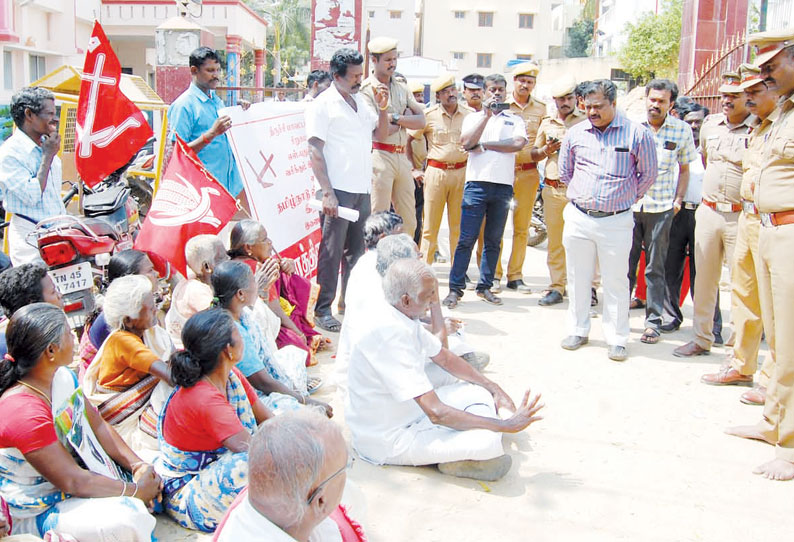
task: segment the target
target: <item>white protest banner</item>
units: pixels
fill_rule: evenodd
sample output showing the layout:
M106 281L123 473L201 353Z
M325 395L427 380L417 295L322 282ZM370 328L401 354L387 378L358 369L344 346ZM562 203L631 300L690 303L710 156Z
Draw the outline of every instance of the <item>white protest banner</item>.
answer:
M304 111L305 102L268 102L252 104L246 112L239 107L226 108L219 111L219 115L229 115L233 125L227 133L242 179L253 217L264 225L275 248L281 256L294 259L298 273L307 278L315 277L321 232L318 213L309 207L308 203L314 196L314 181L305 129Z

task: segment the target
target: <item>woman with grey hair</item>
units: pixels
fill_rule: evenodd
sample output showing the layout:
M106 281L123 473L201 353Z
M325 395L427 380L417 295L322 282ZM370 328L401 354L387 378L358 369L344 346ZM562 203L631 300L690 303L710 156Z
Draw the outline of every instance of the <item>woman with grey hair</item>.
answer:
M147 408L157 385L162 382L167 386L172 386L170 367L147 344L147 336L158 335L161 342L165 332L157 324L152 284L148 278L140 275L129 275L113 280L106 293L103 309L107 323L112 331L102 345L83 378L83 388L87 399L97 406L104 419L113 425L125 441L134 449L146 448L156 450L156 443L145 437L156 437L156 415ZM172 347L164 350L169 354L174 351Z

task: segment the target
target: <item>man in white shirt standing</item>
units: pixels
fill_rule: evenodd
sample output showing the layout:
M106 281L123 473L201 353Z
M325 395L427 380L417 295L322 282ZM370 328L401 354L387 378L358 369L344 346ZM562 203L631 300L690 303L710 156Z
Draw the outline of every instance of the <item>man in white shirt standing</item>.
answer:
M424 328L419 319L425 315L431 302L438 299L436 278L428 264L415 259L403 259L392 263L383 279L384 302L374 302L368 328L359 333L350 356L346 417L356 450L364 459L377 464L412 465L438 465L439 470L446 474L483 480L498 480L509 471L512 461L503 451L501 433L520 432L541 417L535 416L542 407L537 395L530 401L529 389L518 408L501 388L443 346L438 338ZM427 359L463 382L434 387L426 369ZM509 419L499 419L496 410L502 408L515 412Z
M481 111L470 114L465 118L461 130L461 145L470 153L467 165L461 215L460 234L449 279L450 291L442 304L453 309L463 295L466 272L469 265L472 250L480 232L481 225L485 220L483 253L480 266L480 276L476 287L477 295L488 303L502 305L502 300L491 292L513 189L515 174L515 154L528 143L525 124L521 118L509 111L509 105L504 102L506 95L506 81L502 75L492 74L485 78L486 100Z
M330 62L333 84L308 105L306 112L306 131L310 147L313 173L323 193L322 202L324 218L318 257L317 281L321 288L315 308L315 320L318 326L328 331L338 332L342 324L332 315L331 305L336 296L339 268L342 263L342 295L343 299L350 271L364 251L363 226L371 210L370 196L372 181L372 161L371 154L373 133L385 138L389 127L388 110L389 94L384 84L374 88L379 114L372 110L359 95L363 74L363 56L356 50L344 48L335 52ZM339 206L358 210L359 219L352 223L338 216Z

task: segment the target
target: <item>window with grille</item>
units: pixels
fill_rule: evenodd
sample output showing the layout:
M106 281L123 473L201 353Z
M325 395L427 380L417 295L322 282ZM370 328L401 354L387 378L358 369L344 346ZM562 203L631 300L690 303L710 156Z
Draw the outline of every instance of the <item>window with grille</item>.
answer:
M477 53L477 68L491 68L492 64L492 53Z
M13 81L13 74L12 55L11 51L3 51L4 77L4 90L14 90Z
M481 27L493 27L493 18L494 12L478 12L478 25Z
M519 28L524 29L532 29L534 26L534 14L519 14Z
M401 19L402 17L402 11L389 11L390 20L391 19Z
M40 55L34 55L29 55L30 77L30 81L33 82L45 76L46 74L46 66L45 57Z
M463 60L465 56L465 53L463 52L453 52L452 55L454 60Z
M457 19L465 19L465 11L454 11L454 18Z

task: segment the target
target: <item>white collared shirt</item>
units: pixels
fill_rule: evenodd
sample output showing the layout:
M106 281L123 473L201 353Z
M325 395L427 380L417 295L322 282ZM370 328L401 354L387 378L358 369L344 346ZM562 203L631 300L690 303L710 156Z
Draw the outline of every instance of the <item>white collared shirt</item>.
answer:
M414 399L434 389L425 371L427 359L439 354L442 345L438 338L424 328L420 321L409 318L383 300L373 300L369 310L369 319L357 332L350 354L348 377L348 398L345 415L352 434L354 447L364 459L379 464L406 451L414 438L405 428L426 416Z
M469 153L466 174L466 181L479 181L510 185L513 186L515 175L515 161L516 153L502 153L504 152L489 151ZM525 121L510 111L504 111L490 118L487 123L480 138L480 142L494 142L515 137L523 137L526 141L527 137ZM482 118L484 111L468 114L463 121L461 133L471 132L474 127Z
M378 122L378 116L358 93L350 95L356 102L356 111L347 103L337 89L334 83L329 88L308 104L305 115L307 139L315 137L325 142L323 153L326 163L328 176L333 188L342 191L359 194L371 192L372 178L372 133Z

